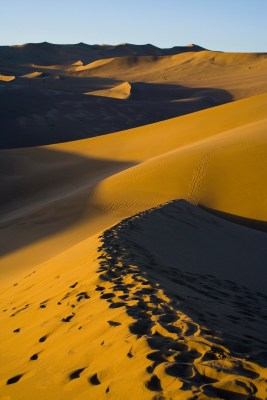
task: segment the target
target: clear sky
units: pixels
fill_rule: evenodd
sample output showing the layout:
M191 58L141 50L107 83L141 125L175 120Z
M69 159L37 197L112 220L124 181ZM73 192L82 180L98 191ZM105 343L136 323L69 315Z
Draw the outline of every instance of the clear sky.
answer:
M42 1L34 0L0 0L0 12L1 16L0 33L0 45L21 44L31 42L73 43L84 42L90 44L117 44L125 42L140 44L151 43L160 47L170 47L176 45L183 45L194 43L213 50L232 51L267 52L267 0L46 0Z

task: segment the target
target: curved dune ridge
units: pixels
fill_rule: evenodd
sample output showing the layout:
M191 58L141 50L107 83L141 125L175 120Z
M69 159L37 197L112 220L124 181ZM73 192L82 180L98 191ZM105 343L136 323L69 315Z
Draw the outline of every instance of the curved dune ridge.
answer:
M47 75L42 72L38 71L34 71L34 72L20 76L23 78L33 79L43 77Z
M14 400L25 400L25 393L35 399L88 399L171 400L267 399L266 353L266 314L265 273L267 216L266 156L267 94L255 94L264 92L265 55L226 54L202 50L172 55L163 56L150 44L138 49L132 44L102 48L120 55L101 60L67 59L69 69L58 83L58 91L47 86L44 93L49 102L63 90L67 125L71 119L66 112L70 104L70 93L60 87L68 80L80 88L84 102L91 96L98 108L104 99L128 106L137 99L154 106L164 99L175 105L184 98L184 93L168 86L160 91L156 84L163 81L167 70L170 82L180 70L182 77L196 71L188 87L199 77L205 93L191 93L192 98L209 97L211 87L226 87L232 97L243 99L152 124L92 138L43 146L0 150L1 209L0 220L1 327L0 398ZM88 91L84 86L83 73L86 79L101 73L102 89ZM65 60L69 49L43 42L40 60L54 48ZM30 94L40 90L37 78L26 82ZM38 78L41 68L33 70L19 73ZM33 52L36 45L32 44L15 50ZM12 83L2 83L5 94L12 89ZM79 118L84 118L78 100L75 105ZM81 54L88 48L82 43L77 45ZM47 115L52 119L56 108L50 108ZM26 125L22 109L19 124ZM51 76L59 76L57 66ZM137 57L134 52L151 55ZM160 92L154 103L150 99ZM49 85L49 80L44 79L42 85ZM55 129L48 119L49 130ZM33 113L31 120L41 118ZM239 86L238 81L250 77ZM130 57L121 56L129 51ZM21 53L22 59L30 54ZM94 51L101 52L100 45Z

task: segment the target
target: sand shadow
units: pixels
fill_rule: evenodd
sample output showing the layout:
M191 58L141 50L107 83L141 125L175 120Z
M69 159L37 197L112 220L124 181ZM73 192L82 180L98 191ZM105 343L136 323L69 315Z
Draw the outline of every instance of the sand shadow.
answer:
M0 149L8 148L29 147L87 138L141 126L202 110L234 100L227 90L213 88L190 88L179 85L144 83L145 82L132 83L132 93L129 99L120 100L120 99L84 94L93 91L114 87L121 82L113 79L99 78L73 78L65 76L61 79L47 78L31 80L16 80L12 83L1 85L0 108L1 125L3 133L0 140Z
M227 90L209 87L188 87L176 84L133 82L131 85L131 100L136 101L167 102L177 102L182 103L189 102L194 103L198 102L207 108L232 101L233 99L232 95Z
M112 228L105 231L101 237L102 245L99 249L100 279L103 283L102 294L110 293L108 300L111 308L124 306L127 312L135 321L130 327L130 332L135 335L146 338L150 347L155 353L152 358L151 373L171 356L179 363L192 363L202 355L189 349L184 339L189 338L193 339L200 334L207 340L213 341L213 345L203 356L203 361L213 361L230 357L224 351L225 347L229 349L231 356L255 362L266 367L267 342L265 337L267 300L265 292L265 261L267 257L267 234L227 221L184 201L174 201L161 207L146 211L124 220ZM251 370L247 370L236 364L235 373L254 379L259 375ZM177 376L181 376L182 371L177 367ZM189 318L181 319L181 312ZM170 301L163 300L166 294ZM108 281L108 289L104 288ZM174 357L173 352L179 352ZM124 293L118 296L117 292Z
M101 211L92 200L98 182L105 178L134 164L119 161L96 159L78 154L41 148L22 149L2 151L0 161L0 183L2 190L0 201L0 232L1 238L0 253L1 257L24 247L67 229L69 227L76 224L84 218L92 220L100 215Z

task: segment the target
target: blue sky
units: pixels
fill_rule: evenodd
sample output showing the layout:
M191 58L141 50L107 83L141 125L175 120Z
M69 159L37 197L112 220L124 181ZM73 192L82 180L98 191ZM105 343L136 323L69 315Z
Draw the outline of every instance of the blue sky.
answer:
M140 44L151 43L161 47L168 47L193 43L198 44L209 49L228 51L267 51L267 0L123 0L46 0L42 1L34 0L0 0L1 21L0 30L0 45L22 44L29 42L75 43L82 42L91 44L100 43L118 44L124 42Z

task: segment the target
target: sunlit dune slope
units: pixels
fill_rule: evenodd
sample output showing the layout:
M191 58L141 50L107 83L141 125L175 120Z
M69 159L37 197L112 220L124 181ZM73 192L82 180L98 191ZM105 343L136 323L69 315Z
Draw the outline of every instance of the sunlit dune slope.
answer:
M101 137L37 148L1 151L2 213L1 219L2 227L1 233L2 273L10 280L12 275L9 268L22 269L33 264L38 260L45 260L94 233L109 226L123 218L175 198L184 198L193 203L253 219L266 220L266 207L267 189L264 183L267 174L266 151L266 117L267 95L260 95L186 116L151 125Z
M202 50L204 51L177 54L172 56L164 56L154 57L150 56L142 57L129 57L113 58L107 59L79 67L71 73L78 76L91 76L106 77L126 80L130 81L172 83L181 83L186 86L204 88L218 88L227 90L232 94L235 99L243 98L252 95L262 93L267 90L266 82L267 56L265 53L224 53Z

